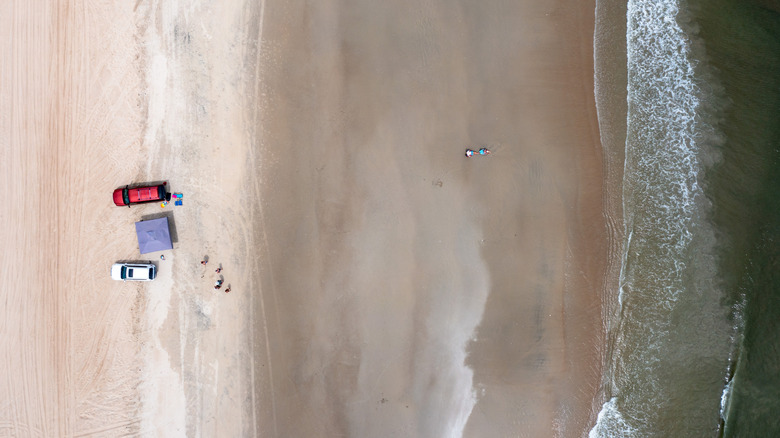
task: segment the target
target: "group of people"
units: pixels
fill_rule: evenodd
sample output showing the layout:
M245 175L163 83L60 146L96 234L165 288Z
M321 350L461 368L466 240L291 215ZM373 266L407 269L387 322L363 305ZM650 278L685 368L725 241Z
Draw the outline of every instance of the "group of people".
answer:
M222 285L223 285L224 281L222 278L218 278L220 279L217 279L215 284L214 289L217 290L221 289ZM221 265L214 271L218 274L221 273L222 269ZM207 258L201 261L202 265L206 266L208 262ZM232 290L231 289L229 285L228 286L223 292L228 293Z
M471 157L475 155L480 155L484 156L492 154L491 153L491 151L487 148L483 147L477 150L467 149L465 153L466 157Z

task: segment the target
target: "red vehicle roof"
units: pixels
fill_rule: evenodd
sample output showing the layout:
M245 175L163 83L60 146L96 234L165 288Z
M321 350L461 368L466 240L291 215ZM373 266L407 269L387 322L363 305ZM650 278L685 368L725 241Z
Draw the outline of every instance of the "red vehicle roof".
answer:
M151 202L163 200L167 200L166 188L164 184L160 185L131 188L126 187L124 188L116 189L113 194L113 201L118 206L125 206L131 204Z
M130 189L128 194L130 199L130 203L140 203L144 202L160 200L164 199L164 190L163 186L154 186L150 187L143 187Z

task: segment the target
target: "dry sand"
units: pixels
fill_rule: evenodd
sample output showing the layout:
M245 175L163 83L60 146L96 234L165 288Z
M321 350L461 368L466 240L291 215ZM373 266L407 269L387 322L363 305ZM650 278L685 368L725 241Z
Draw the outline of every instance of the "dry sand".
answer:
M3 2L2 13L2 102L1 161L5 168L2 194L8 206L0 216L3 233L1 323L0 436L235 436L259 434L252 401L251 300L249 274L253 240L249 205L257 195L258 180L245 174L252 133L246 115L255 112L244 91L255 84L255 64L251 46L258 36L259 10L237 3L213 10L206 5L146 2L105 4ZM183 207L161 209L157 204L118 209L110 201L111 191L126 184L164 180L185 196ZM175 250L140 256L134 234L134 221L161 215L170 216ZM160 277L151 284L117 283L108 278L109 267L117 260L147 260L157 262ZM230 294L212 289L219 263ZM205 254L211 258L207 270L198 263Z
M0 6L2 37L0 161L5 167L2 195L8 207L0 212L3 244L0 308L0 436L582 436L594 420L591 406L599 383L601 291L606 253L601 186L601 159L593 98L593 2L379 2L327 0L309 3L176 2L139 1L135 4L27 3L13 0ZM118 283L108 279L108 268L115 260L146 259L137 252L133 221L166 214L173 222L174 250L152 254L160 277L149 284ZM162 180L185 195L183 207L151 205L121 208L110 205L110 191L127 183ZM493 150L491 157L464 158L465 147L485 145ZM219 263L230 294L212 289Z
M137 386L143 362L138 353L144 338L137 323L144 299L136 286L112 284L107 274L112 261L133 255L131 225L127 209L112 209L106 201L109 188L136 177L142 163L139 152L142 115L139 106L141 85L132 12L127 7L104 5L98 20L92 20L83 3L9 1L0 5L0 106L0 159L3 182L0 194L5 206L0 214L1 243L0 262L0 436L42 436L120 435L139 431Z

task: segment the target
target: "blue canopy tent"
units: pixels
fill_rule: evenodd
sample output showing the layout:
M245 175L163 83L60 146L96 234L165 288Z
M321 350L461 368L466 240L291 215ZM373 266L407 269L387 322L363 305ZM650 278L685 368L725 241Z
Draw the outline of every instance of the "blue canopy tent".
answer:
M165 250L173 248L170 233L168 220L167 216L162 218L138 222L136 222L136 231L139 245L140 253L144 254L152 252Z

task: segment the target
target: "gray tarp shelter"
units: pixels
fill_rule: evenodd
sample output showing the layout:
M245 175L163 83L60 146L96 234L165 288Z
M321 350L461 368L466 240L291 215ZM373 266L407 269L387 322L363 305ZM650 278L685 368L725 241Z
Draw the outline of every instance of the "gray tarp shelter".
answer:
M173 249L170 234L168 220L167 216L162 218L136 222L136 231L139 245L140 253L144 254L152 252Z

